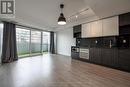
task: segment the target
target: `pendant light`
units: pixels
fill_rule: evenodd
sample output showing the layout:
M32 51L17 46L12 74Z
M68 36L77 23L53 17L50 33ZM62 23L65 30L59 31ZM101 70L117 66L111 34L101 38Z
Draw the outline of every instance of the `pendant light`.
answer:
M66 23L66 18L64 16L63 12L64 4L62 4L60 5L61 11L60 15L58 19L58 24L61 25L65 25Z

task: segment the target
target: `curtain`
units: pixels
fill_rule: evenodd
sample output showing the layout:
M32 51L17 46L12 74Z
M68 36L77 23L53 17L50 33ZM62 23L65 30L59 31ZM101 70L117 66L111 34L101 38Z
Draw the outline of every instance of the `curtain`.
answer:
M7 22L4 22L3 37L3 43L2 50L2 54L1 59L2 57L2 63L8 63L13 61L18 60L17 50L16 39L16 28L15 24Z
M54 32L50 32L50 53L55 54L55 47L54 36Z

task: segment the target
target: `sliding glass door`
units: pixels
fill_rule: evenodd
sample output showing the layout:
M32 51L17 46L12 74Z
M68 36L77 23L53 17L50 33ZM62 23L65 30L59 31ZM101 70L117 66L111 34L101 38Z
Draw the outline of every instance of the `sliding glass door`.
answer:
M33 30L31 32L31 55L34 55L41 54L41 34L42 32L41 31Z
M37 30L32 29L20 28L16 28L16 32L17 44L18 55L19 57L23 57L37 55L44 53L47 53L49 51L50 41L50 32L44 32Z
M2 39L3 35L3 23L0 23L0 64L1 62L1 57L2 47L2 43L3 37Z
M42 41L42 52L45 53L49 52L50 40L50 32L43 32L42 35L43 36Z
M30 30L21 28L16 28L16 34L17 42L17 46L18 56L21 57L29 56L30 54Z

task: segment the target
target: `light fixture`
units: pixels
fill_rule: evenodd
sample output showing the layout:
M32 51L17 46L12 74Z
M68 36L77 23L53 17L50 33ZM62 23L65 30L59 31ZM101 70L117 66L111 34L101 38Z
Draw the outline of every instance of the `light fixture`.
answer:
M62 4L60 5L61 11L60 15L58 19L58 24L61 25L65 25L66 23L66 18L64 16L63 12L64 4Z
M76 13L71 15L71 16L68 17L68 20L73 19L75 19L76 17L76 19L82 15L83 13L88 11L90 9L88 8L85 9L80 11Z
M77 18L78 18L78 15L74 16Z

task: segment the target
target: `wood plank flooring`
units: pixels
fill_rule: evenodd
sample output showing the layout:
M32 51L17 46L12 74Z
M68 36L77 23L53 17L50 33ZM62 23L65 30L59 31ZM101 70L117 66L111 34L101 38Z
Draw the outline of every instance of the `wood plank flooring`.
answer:
M22 59L20 59L17 61L9 64L5 64L0 67L0 87L130 87L130 73L125 72L108 68L92 64L83 62L76 60L72 60L70 57L59 55L45 54L47 55L31 57Z

